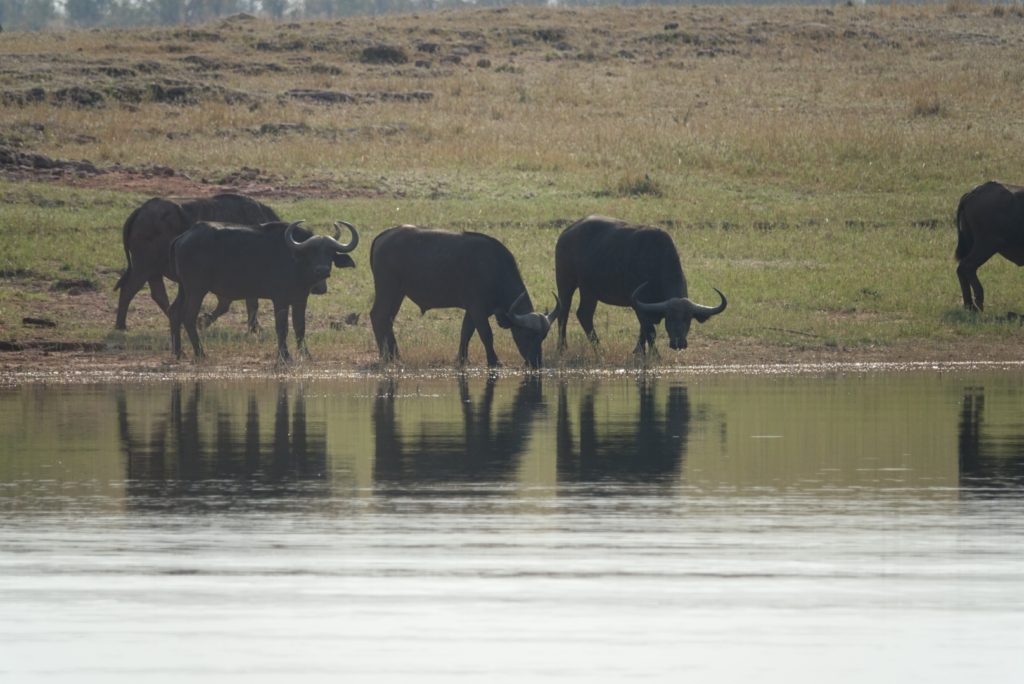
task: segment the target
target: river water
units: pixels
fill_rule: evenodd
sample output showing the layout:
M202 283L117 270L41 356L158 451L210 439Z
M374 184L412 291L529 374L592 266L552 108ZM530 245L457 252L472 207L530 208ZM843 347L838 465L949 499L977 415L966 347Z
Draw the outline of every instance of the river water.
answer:
M1024 370L1012 367L884 372L824 371L787 375L714 374L677 376L380 378L7 386L0 389L0 678L12 682L222 681L651 681L1012 682L1024 675Z

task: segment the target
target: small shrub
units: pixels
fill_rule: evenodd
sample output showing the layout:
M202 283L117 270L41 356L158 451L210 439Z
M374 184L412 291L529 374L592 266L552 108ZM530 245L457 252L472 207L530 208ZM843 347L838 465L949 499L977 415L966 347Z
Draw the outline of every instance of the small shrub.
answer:
M371 64L406 64L409 60L408 56L402 48L394 46L384 45L377 45L363 49L361 56L361 62Z
M967 14L978 8L980 3L975 0L948 0L946 7L947 11L952 14Z
M664 196L664 191L660 183L651 178L649 174L645 174L641 177L633 176L627 176L621 179L617 184L612 194L622 197L643 196L660 197Z
M946 114L946 107L937 95L931 94L930 95L920 96L913 101L912 108L912 115L915 117L921 117L942 116Z

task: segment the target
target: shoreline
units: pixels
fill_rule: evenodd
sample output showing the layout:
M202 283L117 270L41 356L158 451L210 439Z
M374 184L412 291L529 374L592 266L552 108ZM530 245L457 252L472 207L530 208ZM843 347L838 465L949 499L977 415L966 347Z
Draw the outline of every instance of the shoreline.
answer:
M280 365L265 359L237 359L227 362L202 362L180 361L154 356L128 358L80 353L45 353L34 355L17 352L0 354L0 387L36 385L131 384L137 383L275 381L354 381L410 380L439 381L461 377L538 378L564 380L610 379L630 377L645 378L669 378L738 375L755 377L848 374L946 373L997 370L1024 371L1024 359L861 358L858 354L841 355L849 358L796 358L788 361L778 360L697 361L691 364L659 362L652 364L585 366L553 365L537 370L514 366L491 369L484 366L380 366L376 363L342 364L332 361L309 361Z

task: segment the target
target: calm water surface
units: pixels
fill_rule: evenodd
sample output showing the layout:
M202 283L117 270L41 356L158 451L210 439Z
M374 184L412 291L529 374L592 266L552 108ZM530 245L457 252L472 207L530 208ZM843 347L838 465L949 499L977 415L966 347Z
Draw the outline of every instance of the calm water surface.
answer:
M512 681L559 680L939 682L1024 682L1024 371L996 369L977 371L690 377L387 379L0 387L0 681L340 681Z

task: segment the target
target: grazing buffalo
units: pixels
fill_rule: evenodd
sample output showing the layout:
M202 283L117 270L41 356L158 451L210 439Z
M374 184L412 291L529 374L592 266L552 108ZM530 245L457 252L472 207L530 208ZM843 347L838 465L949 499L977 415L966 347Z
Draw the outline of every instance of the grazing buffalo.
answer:
M687 298L687 285L676 249L669 235L658 228L630 225L615 219L592 216L575 223L564 230L557 240L555 252L558 297L562 305L559 315L559 347L564 350L569 311L573 294L577 288L580 292L580 304L577 310L577 317L589 339L595 344L599 341L594 329L593 318L597 303L633 307L640 324L640 334L634 353L645 354L648 346L654 349L655 327L663 318L671 349L678 350L687 348L687 336L692 319L702 323L725 310L727 303L725 296L716 289L722 300L716 307L701 306Z
M241 225L257 225L281 220L273 209L253 199L241 195L225 193L208 198L179 201L161 198L152 198L135 210L125 222L122 236L128 267L115 286L114 290L120 290L115 327L119 330L125 330L127 313L130 302L144 284L149 283L151 297L166 314L169 302L163 278L172 278L168 250L171 242L198 221L215 221ZM256 300L247 301L248 325L251 332L258 328ZM206 324L210 323L228 310L231 300L220 300L215 310L207 317Z
M984 292L977 275L977 269L995 254L1000 254L1018 266L1024 265L1024 188L996 182L989 181L964 194L959 202L956 217L958 236L955 256L958 261L957 274L961 287L964 307L969 310L982 311L984 303Z
M237 227L200 221L172 242L170 250L173 271L180 283L177 296L169 310L172 352L181 358L181 325L184 324L197 358L205 356L197 332L197 319L203 298L210 291L223 300L247 299L269 299L273 303L279 355L283 361L290 358L286 342L289 307L291 311L297 349L305 355L305 314L309 293L324 294L332 265L342 268L356 266L348 254L358 245L358 233L352 224L341 222L351 231L351 240L346 244L339 243L340 225L335 223L335 237L313 236L303 241L297 239L300 223L275 222L257 227Z
M464 308L458 357L459 363L466 363L470 338L477 331L485 348L489 367L500 365L493 347L493 335L488 320L493 314L501 327L511 329L514 340L524 360L534 368L542 364L542 344L559 310L557 300L554 311L546 315L535 312L513 255L502 243L491 237L474 232L454 233L405 225L387 229L376 237L371 246L370 261L375 287L375 298L371 313L371 321L382 360L398 359L399 354L392 323L406 296L425 312L431 308Z

